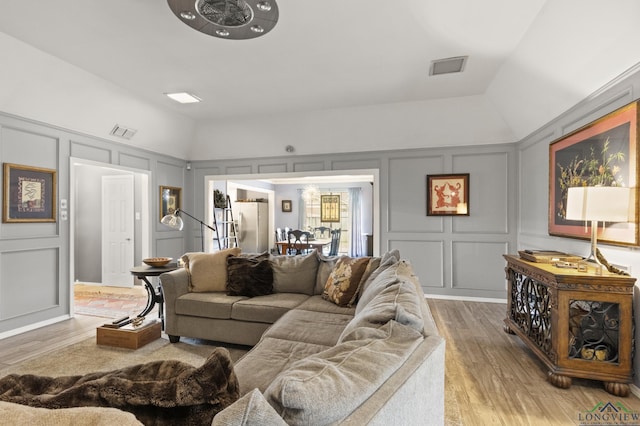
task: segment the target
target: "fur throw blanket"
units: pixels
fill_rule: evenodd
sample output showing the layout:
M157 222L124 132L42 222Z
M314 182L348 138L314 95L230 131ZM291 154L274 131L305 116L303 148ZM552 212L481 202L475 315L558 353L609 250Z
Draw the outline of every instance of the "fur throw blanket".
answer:
M62 408L87 406L113 407L133 413L144 425L210 425L215 414L237 400L239 396L239 387L228 350L224 348L216 348L200 368L175 360L169 360L146 363L106 372L99 372L76 376L50 377L31 375L9 375L0 379L0 400L43 408Z

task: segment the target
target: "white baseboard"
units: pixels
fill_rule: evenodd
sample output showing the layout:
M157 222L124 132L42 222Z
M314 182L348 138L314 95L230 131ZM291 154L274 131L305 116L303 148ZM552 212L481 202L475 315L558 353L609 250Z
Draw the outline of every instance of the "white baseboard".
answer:
M507 304L507 299L489 298L476 297L464 296L440 295L431 294L425 294L425 298L436 299L451 300L470 301L492 303L496 303Z
M57 323L71 318L71 315L64 315L59 317L53 318L40 322L32 324L5 332L0 334L0 340L40 328L49 325Z

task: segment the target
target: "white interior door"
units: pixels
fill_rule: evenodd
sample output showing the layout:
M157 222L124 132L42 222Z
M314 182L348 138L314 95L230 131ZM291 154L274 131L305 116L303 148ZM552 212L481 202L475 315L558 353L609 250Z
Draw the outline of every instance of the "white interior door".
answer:
M133 280L130 270L134 265L134 177L130 175L120 175L116 176L103 176L102 181L102 284L118 286L129 287L133 285Z

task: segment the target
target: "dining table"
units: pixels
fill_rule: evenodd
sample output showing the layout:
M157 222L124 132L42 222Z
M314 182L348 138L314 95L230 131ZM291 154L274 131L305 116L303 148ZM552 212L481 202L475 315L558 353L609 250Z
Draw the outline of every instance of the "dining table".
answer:
M287 241L277 241L276 244L278 247L280 253L284 254L288 254L289 249L292 248L296 249L296 251L300 251L318 249L319 252L322 252L324 247L330 245L332 239L313 239L306 242L300 242L296 243Z

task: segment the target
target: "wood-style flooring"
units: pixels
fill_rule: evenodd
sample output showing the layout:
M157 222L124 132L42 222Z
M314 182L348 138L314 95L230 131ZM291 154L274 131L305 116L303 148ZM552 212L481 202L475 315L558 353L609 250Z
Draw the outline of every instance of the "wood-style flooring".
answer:
M518 338L503 331L503 321L506 310L506 304L433 299L428 302L441 333L446 339L446 366L445 377L448 390L446 400L454 410L459 411L460 425L571 425L586 424L587 414L599 403L621 404L627 410L633 413L640 413L640 399L632 395L626 398L615 397L604 391L600 382L575 379L570 389L559 389L546 382L546 368ZM103 318L79 316L69 320L15 336L0 340L0 368L22 362L76 342L95 336L95 328L104 322ZM640 424L640 420L633 422L629 420L626 424Z
M489 425L596 425L604 422L587 423L599 410L589 413L599 403L622 404L623 408L616 406L620 415L626 414L625 409L635 413L628 413L627 423L603 423L611 424L636 425L640 424L640 399L632 395L625 398L616 397L606 392L599 381L573 379L573 385L568 389L556 388L546 381L547 369L523 343L517 336L505 333L503 329L503 320L506 314L506 304L430 299L428 302L441 334L446 338L446 361L445 376L446 386L452 388L460 412L461 424L482 426ZM634 414L639 416L635 421L630 420Z

